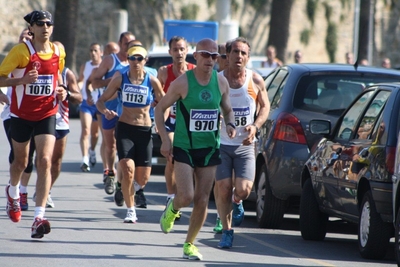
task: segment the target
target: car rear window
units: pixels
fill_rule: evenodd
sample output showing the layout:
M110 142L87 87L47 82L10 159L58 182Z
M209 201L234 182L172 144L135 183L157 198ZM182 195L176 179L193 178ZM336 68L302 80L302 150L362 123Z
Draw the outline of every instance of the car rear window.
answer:
M341 114L351 103L367 86L381 82L393 82L399 79L397 77L385 76L380 77L375 75L368 76L368 74L363 76L357 75L348 75L323 75L305 76L301 78L297 86L294 98L294 107L300 109L314 111L324 113L334 113Z

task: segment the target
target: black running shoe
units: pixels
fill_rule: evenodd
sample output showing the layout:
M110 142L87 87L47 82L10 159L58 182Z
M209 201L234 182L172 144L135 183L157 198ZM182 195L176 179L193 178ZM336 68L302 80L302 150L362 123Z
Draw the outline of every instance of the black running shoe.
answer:
M145 209L147 208L147 204L145 196L143 192L143 189L138 189L140 190L136 191L135 196L135 201L136 207L141 208L145 208Z
M105 177L104 184L104 189L106 193L110 195L113 194L114 194L115 188L114 184L115 176L114 172L111 170L109 170L107 176Z
M85 163L82 163L80 167L83 173L84 172L90 172L90 166Z
M117 182L115 185L116 185L116 188L114 196L114 200L116 205L118 206L122 206L124 205L124 201L123 194L122 192L120 183Z

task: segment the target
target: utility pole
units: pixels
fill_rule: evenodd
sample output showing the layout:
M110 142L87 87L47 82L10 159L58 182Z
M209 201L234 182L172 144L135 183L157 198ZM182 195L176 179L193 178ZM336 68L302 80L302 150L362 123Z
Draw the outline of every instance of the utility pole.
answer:
M359 38L359 34L360 16L360 0L355 0L354 13L354 24L353 43L353 54L355 59L357 60L358 58L358 54Z
M108 40L116 41L119 40L120 35L122 32L126 32L128 29L128 14L127 10L121 9L112 12L112 14L110 17L111 21L108 36Z
M218 43L224 43L230 40L239 36L239 29L238 22L236 21L232 21L231 18L231 0L217 0L216 5L216 20L217 20L219 24Z
M374 35L373 37L374 29L374 20L375 0L370 0L369 16L368 27L368 42L367 59L369 63L369 64L373 65L373 51L374 45L373 47L374 41L373 43Z
M167 19L171 19L171 0L168 0L167 7Z

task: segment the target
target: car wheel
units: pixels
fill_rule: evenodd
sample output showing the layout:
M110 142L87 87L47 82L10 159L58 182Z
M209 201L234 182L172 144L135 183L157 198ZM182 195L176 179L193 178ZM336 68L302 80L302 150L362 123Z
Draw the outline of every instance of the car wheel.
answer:
M399 265L400 267L400 206L399 208L397 214L395 225L395 255L398 267Z
M385 257L388 248L391 235L392 227L391 223L385 223L381 218L376 209L375 204L372 197L371 191L367 191L364 196L360 209L360 213L358 229L358 239L359 249L360 253L363 258L374 259L381 259Z
M259 227L264 228L269 228L274 229L279 228L283 220L284 213L286 208L286 201L276 198L273 194L269 182L267 175L267 170L266 165L263 165L258 178L256 209L257 220Z
M315 196L312 184L311 179L307 179L304 184L300 201L300 229L302 237L305 240L321 241L325 238L327 230L327 224L329 217L328 215L320 211L318 203Z

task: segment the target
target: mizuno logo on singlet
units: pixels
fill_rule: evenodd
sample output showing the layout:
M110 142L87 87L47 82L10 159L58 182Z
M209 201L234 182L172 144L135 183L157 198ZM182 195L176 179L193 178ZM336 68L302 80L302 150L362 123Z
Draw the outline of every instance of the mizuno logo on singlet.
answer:
M250 110L249 107L245 107L247 108L233 108L234 114L236 116L246 116L250 114Z
M200 113L196 113L192 115L192 119L215 119L217 118L217 114L208 114Z
M147 94L148 88L143 86L137 86L133 87L132 86L128 86L124 87L124 89L125 92L138 93L143 94Z
M46 84L52 83L52 79L40 79L40 78L35 81L37 82L35 83Z

